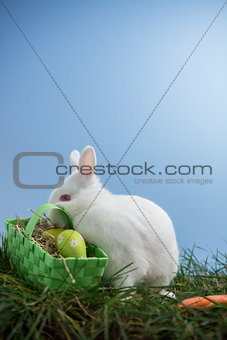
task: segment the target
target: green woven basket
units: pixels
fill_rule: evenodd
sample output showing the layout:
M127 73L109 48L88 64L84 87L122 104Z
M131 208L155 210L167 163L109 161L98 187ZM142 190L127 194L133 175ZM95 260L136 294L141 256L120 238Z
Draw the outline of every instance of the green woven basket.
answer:
M73 229L73 225L71 220L64 209L52 204L43 204L29 220L20 219L20 223L25 229L25 233L22 233L13 226L17 224L17 219L12 219L6 220L6 233L7 255L11 262L21 273L25 278L45 285L52 289L63 289L73 287L82 287L92 285L98 283L102 276L108 261L108 257L103 250L91 244L86 243L87 249L87 259L70 257L64 259L69 270L76 283L72 283L72 279L66 269L66 267L62 258L54 258L49 253L45 252L42 248L32 241L31 236L40 216L47 210L52 209L58 209L66 218L70 229Z

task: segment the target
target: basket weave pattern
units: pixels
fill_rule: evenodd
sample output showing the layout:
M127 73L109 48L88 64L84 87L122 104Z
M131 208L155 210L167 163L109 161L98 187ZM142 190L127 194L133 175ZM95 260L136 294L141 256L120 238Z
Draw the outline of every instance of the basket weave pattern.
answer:
M55 258L41 248L38 244L34 243L32 239L27 238L24 234L13 226L17 224L17 220L12 219L10 220L6 220L6 231L7 251L7 255L12 263L21 274L27 279L34 280L47 286L52 289L68 288L72 285L72 281L61 258ZM87 244L87 252L88 258L65 258L66 264L75 281L73 286L81 287L91 285L99 282L102 276L108 260L108 257L103 250L91 244ZM20 219L20 223L26 230L27 220Z

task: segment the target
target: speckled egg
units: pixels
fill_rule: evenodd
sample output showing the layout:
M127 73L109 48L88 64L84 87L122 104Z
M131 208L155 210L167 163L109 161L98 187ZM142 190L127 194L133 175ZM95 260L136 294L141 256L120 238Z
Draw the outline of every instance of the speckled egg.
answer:
M56 245L57 249L63 257L69 257L86 258L86 245L84 240L82 236L77 232L73 230L67 229L69 230L65 230L59 234L57 238Z

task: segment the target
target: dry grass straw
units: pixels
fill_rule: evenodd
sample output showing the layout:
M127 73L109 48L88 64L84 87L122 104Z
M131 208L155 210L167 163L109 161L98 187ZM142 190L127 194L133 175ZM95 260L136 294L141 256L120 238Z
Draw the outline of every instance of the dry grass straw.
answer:
M46 231L48 234L48 230L55 228L56 228L56 225L52 224L48 224L46 220L42 217L40 215L40 219L35 228L31 236L32 241L40 246L43 250L47 252L52 256L56 258L62 258L62 257L57 250L55 243L54 238L51 234L49 234L50 238L48 238L42 235ZM18 216L17 219L17 223L16 225L12 225L19 231L23 233L25 232L25 230Z

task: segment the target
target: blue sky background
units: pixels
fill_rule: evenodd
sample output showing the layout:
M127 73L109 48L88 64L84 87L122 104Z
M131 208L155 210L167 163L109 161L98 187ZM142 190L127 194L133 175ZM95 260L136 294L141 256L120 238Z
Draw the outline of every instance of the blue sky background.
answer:
M224 1L174 1L148 1L142 0L118 1L43 1L25 1L7 0L6 4L31 42L110 161L116 164L216 14ZM213 168L213 176L194 176L198 178L213 178L213 184L205 185L171 184L135 184L135 175L122 178L130 192L154 201L167 211L175 226L179 247L191 247L195 244L206 249L225 251L227 236L226 196L227 182L226 178L227 110L226 90L227 86L227 6L220 15L177 80L127 154L122 164L142 164L146 161L157 166L158 171L168 164L210 164ZM1 173L1 231L4 231L4 220L15 216L30 217L29 208L35 209L48 200L51 190L27 190L16 187L13 181L13 158L18 152L33 151L53 151L61 153L68 165L68 156L73 149L81 150L88 144L95 146L91 139L67 104L2 6L0 6L0 76L1 112L0 141L2 158ZM57 182L55 171L56 161L50 158L30 158L21 160L21 181L28 184L47 184ZM125 190L117 178L112 178L107 186L113 193L126 194ZM96 147L98 164L106 164L104 158ZM198 256L205 257L207 252L201 252ZM157 176L165 181L166 175ZM137 178L152 178L148 175ZM103 183L106 177L102 176Z

